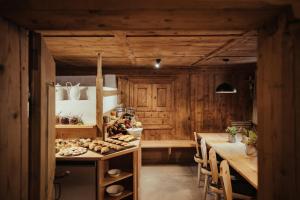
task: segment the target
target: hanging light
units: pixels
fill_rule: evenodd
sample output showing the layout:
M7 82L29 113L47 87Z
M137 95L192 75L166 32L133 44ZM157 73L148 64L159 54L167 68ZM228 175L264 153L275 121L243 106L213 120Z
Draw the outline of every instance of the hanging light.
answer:
M231 85L227 83L223 82L225 83L220 84L216 89L216 93L237 93L236 87L235 89L232 85Z
M155 66L157 68L159 68L160 67L161 59L156 59Z

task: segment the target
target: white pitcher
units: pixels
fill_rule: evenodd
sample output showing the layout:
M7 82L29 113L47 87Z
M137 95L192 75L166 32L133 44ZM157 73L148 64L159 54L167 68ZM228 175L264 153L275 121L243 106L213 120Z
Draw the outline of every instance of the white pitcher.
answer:
M79 100L80 98L80 86L79 88L80 83L79 83L75 85L73 87L71 82L67 82L66 84L67 90L68 88L69 98L72 100Z
M64 98L64 91L63 87L59 84L56 84L55 89L55 94L56 100L63 100Z

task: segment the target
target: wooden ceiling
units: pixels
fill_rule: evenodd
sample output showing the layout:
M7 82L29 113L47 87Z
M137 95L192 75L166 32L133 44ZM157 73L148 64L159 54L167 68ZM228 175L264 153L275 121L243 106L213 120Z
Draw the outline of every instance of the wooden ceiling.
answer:
M46 0L42 1L36 0L0 0L0 15L20 25L42 33L50 50L60 65L85 66L96 66L96 54L100 51L104 52L103 57L104 67L152 67L156 58L162 58L162 67L197 67L203 65L210 65L250 63L256 62L256 34L255 30L282 12L286 7L270 4L270 0L155 0L144 1L138 0Z
M103 65L106 67L148 67L153 68L155 59L160 58L162 61L162 67L188 67L204 65L217 65L226 63L230 64L245 63L252 63L256 61L256 32L230 31L140 31L115 31L103 32L96 31L80 32L69 32L45 31L42 32L48 47L55 58L62 64L80 66L96 66L96 56L99 51L103 52ZM230 59L226 62L222 60Z

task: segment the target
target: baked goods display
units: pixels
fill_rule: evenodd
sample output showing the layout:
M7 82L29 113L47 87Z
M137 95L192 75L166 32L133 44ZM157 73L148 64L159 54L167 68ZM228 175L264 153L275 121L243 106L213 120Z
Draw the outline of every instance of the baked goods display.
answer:
M119 141L130 142L132 141L135 140L135 137L131 135L126 135L128 134L124 135L126 134L118 134L113 136L112 136L109 138L114 139Z
M87 152L87 149L83 147L66 147L68 148L64 148L60 150L58 154L61 156L76 156L81 155Z
M130 145L128 142L122 141L116 139L108 138L104 141L100 139L81 138L79 139L57 139L55 140L56 150L60 156L76 156L81 155L85 153L89 150L102 154L107 154L122 150L128 148L132 147L135 145Z

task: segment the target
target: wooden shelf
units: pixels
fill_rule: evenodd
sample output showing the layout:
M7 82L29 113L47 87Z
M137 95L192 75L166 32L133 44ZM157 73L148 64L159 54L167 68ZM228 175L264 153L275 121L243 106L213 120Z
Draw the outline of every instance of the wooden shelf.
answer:
M134 176L133 175L133 173L125 172L122 171L120 175L117 177L111 177L107 175L104 179L102 186L104 186L104 187L111 184L127 178L130 177Z
M64 128L71 128L69 129L76 128L76 129L83 128L94 128L97 126L95 125L79 125L65 124L58 124L54 126L56 127L55 128L63 129Z
M144 148L184 148L195 147L195 142L192 140L145 140L141 141L141 147Z
M105 198L105 200L120 200L129 196L133 194L133 192L131 191L125 190L122 195L121 195L117 197L112 197L107 195Z

